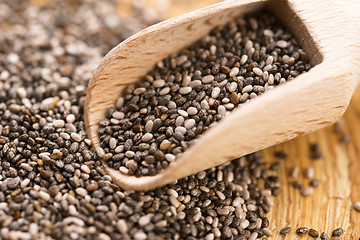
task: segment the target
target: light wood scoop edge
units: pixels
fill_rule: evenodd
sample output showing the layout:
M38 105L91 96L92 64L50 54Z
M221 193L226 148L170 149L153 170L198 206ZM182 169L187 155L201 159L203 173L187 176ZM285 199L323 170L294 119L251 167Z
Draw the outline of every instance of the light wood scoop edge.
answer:
M343 4L329 4L329 1L292 0L270 1L269 8L295 33L314 64L319 64L306 73L301 75L291 82L284 84L233 111L229 116L200 136L198 142L190 148L173 164L154 177L139 177L127 176L105 165L105 169L117 184L126 190L146 190L172 182L178 179L272 145L318 129L334 122L343 114L347 107L360 75L360 51L359 44L354 36L360 36L359 25L353 24L355 19L347 13ZM265 1L248 0L246 1L226 1L155 25L137 34L120 44L105 57L90 82L85 108L87 130L95 148L99 147L97 132L97 122L103 118L107 107L114 103L123 87L136 81L153 67L154 63L196 40L192 31L201 32L201 37L215 26L208 23L216 15L222 24L234 17L235 12L245 13L256 8ZM153 55L142 54L151 48ZM141 65L135 60L142 56ZM159 39L170 39L165 41L159 42Z

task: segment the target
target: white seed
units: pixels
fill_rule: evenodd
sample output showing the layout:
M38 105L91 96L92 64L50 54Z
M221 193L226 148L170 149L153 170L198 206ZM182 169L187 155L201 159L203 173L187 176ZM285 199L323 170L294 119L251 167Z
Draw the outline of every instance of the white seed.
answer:
M42 199L46 201L49 201L50 199L50 195L47 193L43 191L39 191L38 196Z
M233 68L232 68L229 74L230 77L236 77L236 76L239 72L240 71L239 68L235 67Z
M289 172L289 177L295 178L298 174L299 172L299 167L297 164L296 166L292 167Z
M250 99L253 99L257 97L257 94L253 92L250 94Z
M208 101L207 101L204 99L203 99L200 104L201 108L205 110L209 110L210 108Z
M179 89L179 93L183 95L189 94L192 90L192 87L182 87Z
M215 237L213 233L210 233L205 236L205 240L214 240Z
M188 113L186 111L179 109L178 112L178 114L185 118L186 117L188 117Z
M236 91L236 90L238 86L239 85L235 82L231 82L228 88L229 92L233 92Z
M203 83L199 80L194 80L189 83L189 87L194 88L198 86L201 86L202 84Z
M139 95L146 92L146 88L142 87L138 88L136 88L133 92L135 95Z
M69 114L66 118L67 123L73 123L75 120L75 116L73 114Z
M224 194L220 191L216 191L216 195L218 196L220 200L225 200L226 198Z
M30 183L30 179L29 178L25 178L20 184L21 189L22 188L24 188Z
M165 155L165 159L169 162L174 162L176 158L173 154L169 154L169 153Z
M273 59L274 61L273 56L270 56L266 59L265 64L265 65L269 65L273 64Z
M189 119L185 121L184 125L186 129L190 129L194 127L196 123L197 122L193 119Z
M71 133L71 138L78 142L80 142L82 139L81 135L80 135L77 133Z
M212 232L214 235L214 236L218 238L221 237L221 233L219 229L218 228L214 228L213 227Z
M268 196L265 196L264 200L265 204L269 206L270 207L272 207L274 203L272 199Z
M274 32L272 30L266 29L265 29L263 33L265 34L263 35L266 35L272 38L274 36Z
M241 221L240 226L240 228L245 229L250 225L250 223L247 219L243 219L245 220Z
M177 106L175 102L171 101L169 101L168 106L169 109L176 109Z
M114 151L116 152L114 153L120 153L124 151L124 145L119 145L121 146L117 146Z
M274 84L274 78L273 74L270 74L268 79L268 83L271 85Z
M167 220L162 220L158 222L155 224L156 227L163 228L167 226Z
M182 125L184 122L184 117L180 116L178 116L175 121L175 126L177 126L177 127Z
M253 48L253 42L250 40L248 40L245 44L245 49L248 51Z
M120 121L118 119L112 118L111 117L110 122L115 125L116 125L120 123Z
M225 116L226 112L226 109L224 105L220 105L218 108L218 114L223 115L221 116Z
M127 167L122 166L118 169L124 174L127 175L129 173L129 169L125 168Z
M105 154L105 152L103 148L99 147L97 150L97 155L101 158L103 158Z
M203 77L201 81L202 81L202 83L206 84L210 83L214 80L214 76L212 75L207 75Z
M27 171L32 171L33 170L33 166L32 168L29 164L25 163L21 163L20 166L22 168L26 170Z
M274 67L272 65L266 65L263 69L264 73L265 71L269 71Z
M248 55L243 55L240 60L240 64L243 65L247 62L248 58Z
M117 230L121 233L126 233L128 230L128 226L125 220L124 219L120 219L120 221L119 219L116 225Z
M221 208L223 209L218 209L217 212L219 215L228 215L230 213L229 209L225 208Z
M135 156L135 152L129 150L125 152L125 156L129 158L131 158Z
M111 149L115 149L116 148L117 140L114 138L110 138L109 143L109 145Z
M187 113L190 115L196 115L198 111L197 110L195 107L190 107L187 109Z
M171 146L171 142L166 139L162 141L160 145L160 149L162 150L166 150Z
M266 70L265 73L264 71L262 77L265 82L269 79L269 74Z
M178 132L184 135L185 135L187 131L185 127L180 126L175 128L175 132Z
M125 115L124 112L120 112L119 111L115 112L112 114L113 118L118 119L120 120L124 118Z
M243 203L244 201L242 198L238 197L237 197L233 200L232 205L232 206L236 207Z
M26 98L27 94L26 89L22 87L18 87L20 88L17 88L17 93L19 97L23 99L24 98Z
M91 170L90 169L87 165L82 165L81 168L82 171L88 174L90 174Z
M118 98L117 102L116 100L115 108L119 109L120 108L122 107L124 102L124 98L123 97L119 97L121 98Z
M170 196L169 199L170 203L175 207L176 207L176 208L180 206L180 202L173 196Z
M360 202L355 202L353 206L356 211L360 212Z
M176 65L181 65L187 61L188 57L186 55L182 55L176 58Z
M210 53L211 55L215 55L216 53L217 47L215 45L211 45L210 48Z
M249 240L256 240L258 236L258 233L256 232L254 232L250 235Z
M177 190L176 192L174 189L173 189L169 188L167 191L167 194L170 196L174 196L176 199L178 196Z
M211 96L213 96L211 97L215 99L219 96L221 89L219 87L215 87L212 91Z
M304 176L307 178L312 178L314 175L314 168L311 167L307 167L304 171Z
M157 80L156 79L153 83L153 85L155 88L159 88L165 86L165 81L161 79Z
M273 234L273 232L268 228L262 228L262 232L267 236L272 236Z
M255 67L251 70L258 76L262 76L263 72L260 68L256 67Z
M145 226L149 224L151 220L151 215L149 214L144 216L143 216L139 218L138 222L140 226Z
M88 194L87 190L81 187L77 188L75 189L77 190L75 190L78 195L84 197Z
M223 97L222 101L221 99L222 103L226 104L230 102L230 99L225 97L224 99Z
M54 120L53 122L53 126L56 128L61 128L65 126L65 121L60 119L58 120Z
M235 107L234 104L230 103L228 103L224 105L226 109L227 110L231 110Z
M146 122L145 127L145 131L148 133L152 132L153 126L153 121L152 120L148 120L150 121Z
M253 86L252 85L248 85L246 86L242 89L242 93L248 93L252 91L253 90Z
M137 231L134 235L134 240L146 240L147 238L147 236L144 232L140 231L138 233Z
M184 77L182 81L182 85L183 87L187 87L191 81L191 77L189 76L185 76L187 77Z
M306 196L313 194L314 190L313 188L309 187L307 188L303 188L301 191L301 195Z
M159 93L159 95L163 96L164 95L168 94L170 91L170 87L166 87L162 89Z
M280 48L286 48L288 46L288 42L284 40L281 40L277 41L276 45Z
M246 207L248 211L256 211L257 210L257 206L253 204L248 204Z

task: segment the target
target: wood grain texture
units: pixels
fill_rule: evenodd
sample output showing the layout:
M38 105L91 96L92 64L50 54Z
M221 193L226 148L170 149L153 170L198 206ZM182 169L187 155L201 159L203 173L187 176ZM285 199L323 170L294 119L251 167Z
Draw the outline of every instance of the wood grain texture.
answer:
M319 129L334 122L343 114L347 107L360 75L360 49L355 36L360 36L360 27L343 3L336 0L327 1L295 0L275 0L271 1L255 0L238 1L230 0L200 10L171 19L150 27L124 41L107 54L96 70L89 84L85 106L85 121L89 136L95 147L99 148L99 140L97 135L98 121L103 118L107 107L113 105L123 87L136 81L154 66L156 62L197 40L217 24L225 23L237 15L246 13L262 4L275 14L296 35L315 66L307 73L298 76L295 80L281 86L233 110L231 114L225 118L214 127L209 129L198 138L198 142L191 147L164 171L155 176L138 178L122 174L117 170L105 167L116 183L125 189L143 190L166 184L175 180L244 155L293 138L299 135Z
M283 165L280 171L282 193L278 197L274 198L274 205L268 215L270 222L270 227L275 234L273 239L301 239L294 234L296 228L305 226L309 228L313 228L320 232L325 231L329 236L335 228L342 227L345 231L344 239L360 239L360 213L355 211L352 207L352 203L360 200L360 163L359 159L360 149L360 88L355 93L349 108L343 118L346 133L351 133L352 139L347 145L339 141L339 135L334 133L332 126L326 128L310 134L270 148L263 151L264 156L271 162L280 161ZM316 188L313 195L306 197L301 196L299 190L293 188L291 185L292 180L298 180L306 186L309 186L309 180L303 177L302 169L310 166L314 167L315 171L314 178L321 180L321 184ZM310 156L309 145L316 142L320 144L320 148L325 158L313 161ZM295 179L288 177L289 169L296 165L300 166L301 171ZM281 150L289 154L288 160L279 160L274 157L274 153ZM285 226L289 226L293 229L285 238L278 235L279 231Z

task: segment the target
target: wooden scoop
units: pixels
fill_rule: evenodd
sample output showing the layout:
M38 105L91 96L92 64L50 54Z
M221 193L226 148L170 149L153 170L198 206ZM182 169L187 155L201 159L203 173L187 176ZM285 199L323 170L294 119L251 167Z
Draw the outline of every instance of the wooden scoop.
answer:
M198 137L198 142L185 151L174 163L169 165L165 170L154 176L137 177L124 175L119 171L111 168L104 164L108 173L118 185L127 190L146 190L172 182L178 179L221 164L233 159L293 138L299 135L313 131L335 122L345 111L358 82L360 74L360 25L350 11L350 1L334 0L229 0L156 24L132 36L121 43L108 53L95 71L89 84L85 107L85 122L89 136L95 148L99 148L98 126L99 120L104 119L107 108L115 103L124 87L137 81L155 66L157 62L191 44L205 35L216 26L226 23L237 16L265 7L293 32L310 58L311 63L315 66L308 72L297 77L292 81L278 87L235 109L214 127L209 129Z

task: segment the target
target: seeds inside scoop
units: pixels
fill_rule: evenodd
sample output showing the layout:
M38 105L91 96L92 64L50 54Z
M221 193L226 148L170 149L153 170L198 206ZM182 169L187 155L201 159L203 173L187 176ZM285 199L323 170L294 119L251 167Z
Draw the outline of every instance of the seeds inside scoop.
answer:
M187 48L159 62L155 68L134 85L128 86L114 106L108 109L106 119L100 121L99 135L102 149L111 156L107 161L109 165L125 174L140 176L156 174L178 158L184 151L196 142L197 137L225 117L238 106L263 94L268 90L297 76L310 69L306 55L290 32L278 25L274 18L263 13L249 17L237 18L225 26L214 29L209 35Z

